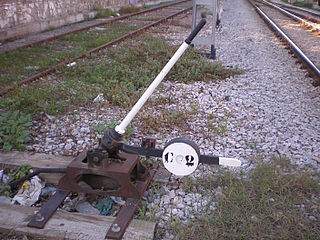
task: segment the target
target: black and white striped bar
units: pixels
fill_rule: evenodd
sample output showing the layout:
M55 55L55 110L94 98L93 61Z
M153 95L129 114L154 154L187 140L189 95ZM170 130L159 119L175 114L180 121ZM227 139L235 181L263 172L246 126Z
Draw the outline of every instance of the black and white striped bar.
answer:
M226 166L233 167L240 167L241 165L241 161L235 158L231 158L221 157L214 156L200 155L200 157L199 162L205 164L210 164Z

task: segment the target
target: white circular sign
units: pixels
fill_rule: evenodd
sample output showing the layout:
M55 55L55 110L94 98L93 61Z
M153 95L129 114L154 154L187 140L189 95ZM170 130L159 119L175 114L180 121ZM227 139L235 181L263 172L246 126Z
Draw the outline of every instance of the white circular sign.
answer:
M190 174L195 171L198 165L199 161L199 155L196 146L193 142L187 140L181 139L175 139L171 141L167 145L164 150L162 156L163 163L166 169L173 174L179 176L185 176Z

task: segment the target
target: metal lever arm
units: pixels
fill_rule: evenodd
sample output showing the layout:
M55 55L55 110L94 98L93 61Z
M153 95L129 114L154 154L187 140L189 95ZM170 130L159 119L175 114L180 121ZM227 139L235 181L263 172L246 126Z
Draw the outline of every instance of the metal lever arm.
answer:
M241 166L241 162L237 159L231 158L227 158L215 156L201 155L200 154L199 161L200 163L207 164L212 165L210 164L237 167ZM132 146L125 144L122 145L122 150L125 152L129 153L133 153L144 156L150 156L157 157L161 158L164 150L162 149L143 148L143 147Z
M155 90L157 87L175 64L185 51L186 50L193 39L198 33L201 29L206 23L206 19L202 19L196 27L185 41L179 48L154 80L133 107L120 124L115 127L115 131L122 136L125 132L126 128L139 111Z
M206 23L206 19L205 21L204 17L190 34L186 40L185 39L185 44L186 42L189 46L190 45L192 41L198 33L203 27Z

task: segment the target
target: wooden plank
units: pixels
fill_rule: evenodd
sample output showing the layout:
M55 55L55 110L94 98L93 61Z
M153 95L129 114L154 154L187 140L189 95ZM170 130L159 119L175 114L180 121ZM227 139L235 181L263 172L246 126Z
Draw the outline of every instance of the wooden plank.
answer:
M35 168L62 168L67 166L74 158L69 156L58 156L46 154L25 152L19 152L15 151L13 152L0 152L0 170L4 165L8 168L14 168L23 164L28 164ZM155 175L153 181L161 183L168 183L171 175L164 167L159 167ZM48 183L51 183L57 185L59 181L63 174L43 174L39 175Z
M0 152L0 166L2 164L10 166L10 165L14 166L18 166L24 164L28 164L36 168L41 168L52 167L56 168L63 167L67 166L74 158L75 157L67 156L58 156L46 154L29 152L23 152L13 151L11 152Z
M12 205L8 205L0 204L0 231L7 233L23 234L34 237L39 237L45 239L76 239L101 240L105 238L107 231L115 218L97 215L88 215L77 213L72 213L61 210L56 212L46 225L44 229L39 229L27 227L30 217L36 209L35 208ZM155 227L155 223L138 220L132 220L126 231L123 239L132 240L153 239Z
M0 152L0 169L5 168L14 168L20 166L24 164L28 164L34 168L63 168L67 166L74 158L69 156L58 156L46 154L27 152L22 152L14 151L12 152ZM40 175L47 183L58 184L59 181L63 174L42 174Z

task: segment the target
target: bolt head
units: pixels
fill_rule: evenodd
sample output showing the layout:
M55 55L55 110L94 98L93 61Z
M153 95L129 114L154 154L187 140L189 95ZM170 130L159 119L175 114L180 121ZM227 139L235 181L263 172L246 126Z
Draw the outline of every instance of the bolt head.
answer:
M111 230L116 233L120 232L121 229L119 225L117 224L113 224Z

